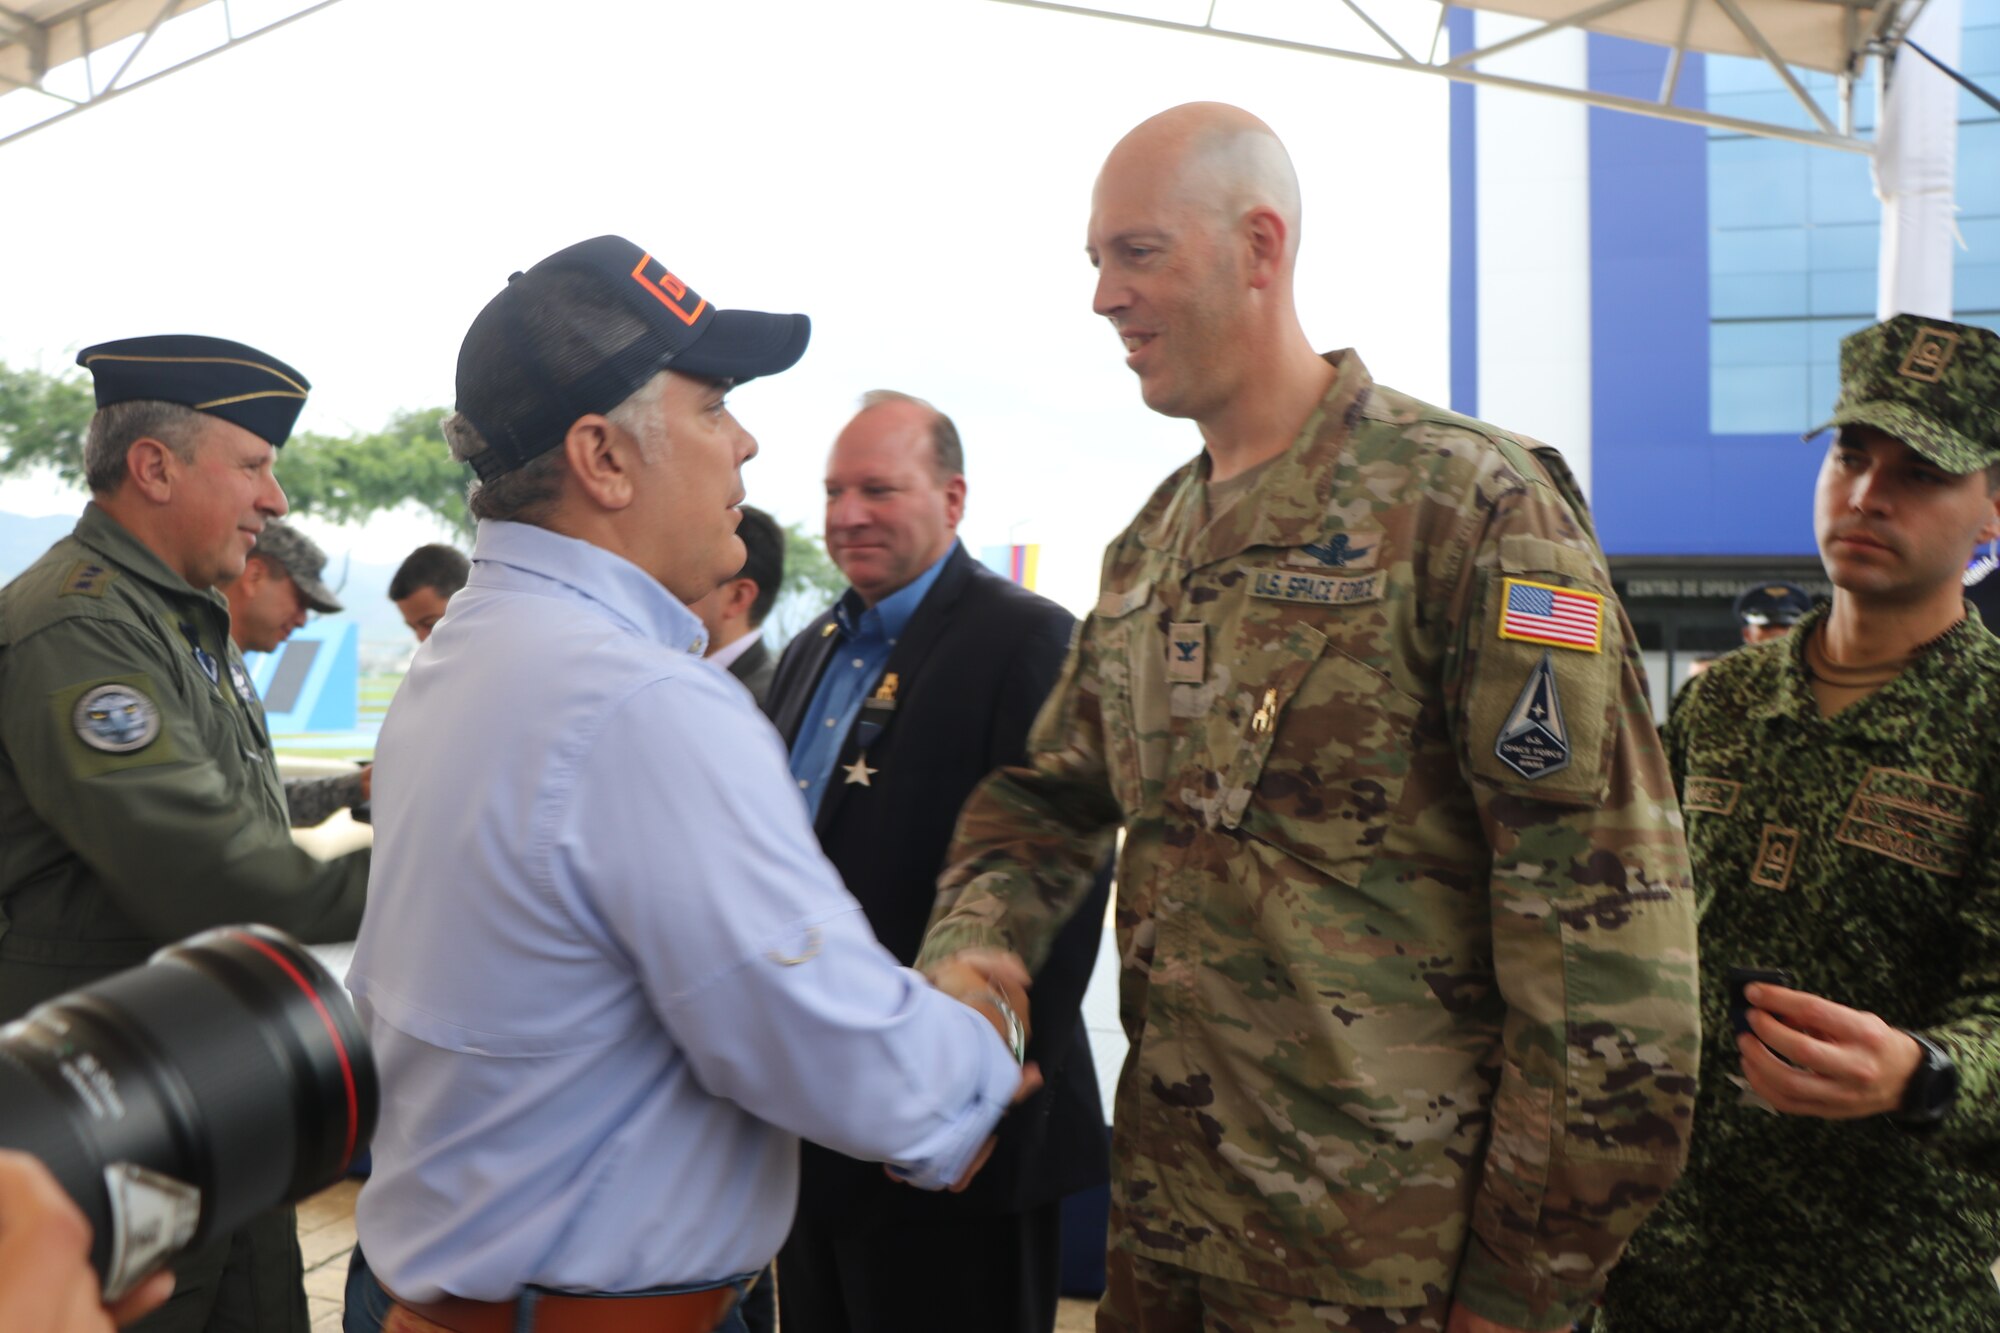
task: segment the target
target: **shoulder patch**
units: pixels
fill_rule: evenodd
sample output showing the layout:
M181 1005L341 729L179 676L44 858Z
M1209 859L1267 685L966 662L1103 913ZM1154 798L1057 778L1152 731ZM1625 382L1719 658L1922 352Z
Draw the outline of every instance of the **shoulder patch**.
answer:
M59 690L51 698L56 724L69 743L63 746L73 772L79 777L90 778L121 769L173 762L176 756L171 736L166 733L157 686L144 674L88 681Z
M91 560L80 560L73 565L61 584L58 595L64 597L81 595L101 598L116 575L116 570L102 563Z
M1595 592L1507 577L1504 582L1498 638L1596 653L1602 650L1603 595Z
M125 754L144 748L158 738L161 727L159 707L148 694L137 686L116 683L93 686L80 696L71 710L72 726L79 739L92 748L106 753Z

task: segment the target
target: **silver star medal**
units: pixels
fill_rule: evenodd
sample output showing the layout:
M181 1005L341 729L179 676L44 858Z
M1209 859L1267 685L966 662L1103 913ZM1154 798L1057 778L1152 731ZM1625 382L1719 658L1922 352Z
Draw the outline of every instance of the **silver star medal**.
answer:
M871 786L871 777L880 770L868 766L866 753L862 752L853 763L845 768L845 785Z
M1545 650L1538 664L1532 670L1495 742L1494 753L1507 765L1532 782L1569 766L1571 754L1561 708L1551 652Z

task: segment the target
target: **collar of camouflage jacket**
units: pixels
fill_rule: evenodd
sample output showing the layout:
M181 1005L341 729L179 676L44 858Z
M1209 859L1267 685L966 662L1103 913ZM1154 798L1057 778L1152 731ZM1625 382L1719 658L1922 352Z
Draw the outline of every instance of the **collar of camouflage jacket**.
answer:
M1987 673L1999 667L2000 642L1986 629L1976 609L1967 604L1965 619L1924 648L1894 680L1828 718L1821 717L1804 656L1807 639L1827 617L1828 609L1824 604L1805 615L1782 641L1782 655L1773 690L1767 698L1746 711L1752 721L1788 720L1800 726L1823 727L1835 737L1897 745L1907 740L1911 713L1967 696L1953 681L1967 673Z
M93 502L87 505L73 532L76 539L124 572L153 584L166 593L178 598L227 604L220 592L212 589L205 591L195 589L180 575L169 568L156 553L103 509Z
M1251 490L1223 516L1189 541L1187 527L1206 521L1209 461L1205 453L1184 470L1178 490L1140 540L1156 551L1188 553L1190 568L1201 568L1259 546L1296 547L1322 538L1329 528L1328 504L1337 469L1331 465L1346 445L1374 383L1359 355L1350 349L1325 354L1337 371L1331 385L1286 452L1272 461Z

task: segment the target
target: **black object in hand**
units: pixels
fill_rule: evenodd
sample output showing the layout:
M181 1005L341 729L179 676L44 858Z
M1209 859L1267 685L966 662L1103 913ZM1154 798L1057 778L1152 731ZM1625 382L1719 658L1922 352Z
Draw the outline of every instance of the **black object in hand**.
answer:
M1796 984L1790 972L1783 969L1768 969L1731 966L1727 975L1730 999L1730 1019L1733 1030L1738 1035L1753 1034L1747 1017L1750 1005L1745 996L1746 985L1753 983L1767 983L1795 990Z

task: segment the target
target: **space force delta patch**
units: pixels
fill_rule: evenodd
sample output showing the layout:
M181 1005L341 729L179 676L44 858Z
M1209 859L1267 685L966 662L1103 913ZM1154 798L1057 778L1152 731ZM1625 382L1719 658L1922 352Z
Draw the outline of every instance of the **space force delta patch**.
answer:
M1545 650L1523 687L1505 721L1495 743L1494 753L1502 762L1531 782L1567 768L1571 759L1571 746L1563 715L1551 653Z
M1498 631L1501 639L1593 652L1602 651L1603 595L1589 591L1508 578L1503 581L1503 599Z

